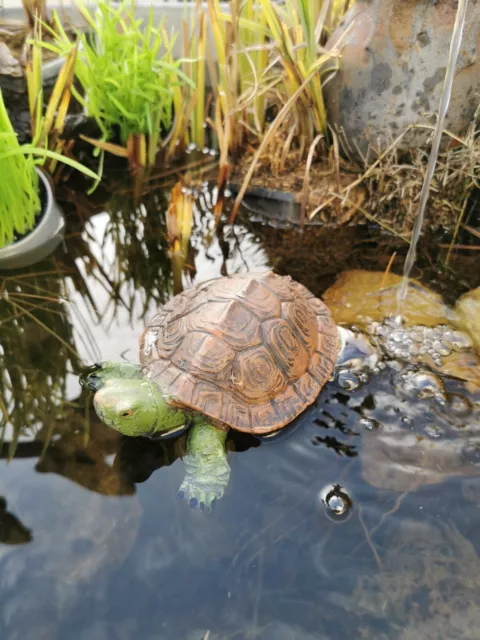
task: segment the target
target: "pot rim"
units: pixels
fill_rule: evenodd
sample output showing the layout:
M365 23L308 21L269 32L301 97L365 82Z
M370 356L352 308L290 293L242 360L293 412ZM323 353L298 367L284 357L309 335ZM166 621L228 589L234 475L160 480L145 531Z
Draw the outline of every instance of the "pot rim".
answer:
M20 269L40 261L49 255L58 245L62 238L65 225L65 218L63 212L55 200L52 187L47 177L37 166L35 168L40 180L38 187L40 191L42 184L44 189L42 196L42 210L34 228L23 238L0 249L0 270Z

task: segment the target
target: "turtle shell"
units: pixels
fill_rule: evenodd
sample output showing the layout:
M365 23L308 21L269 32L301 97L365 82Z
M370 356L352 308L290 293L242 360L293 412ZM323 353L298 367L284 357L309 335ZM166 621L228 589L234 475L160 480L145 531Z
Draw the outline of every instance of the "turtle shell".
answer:
M155 381L170 398L171 404L202 412L218 424L257 434L275 431L290 422L315 400L320 390L329 379L338 353L337 329L325 304L288 276L282 277L269 272L224 277L208 281L171 299L153 319L140 338L140 360L145 376Z

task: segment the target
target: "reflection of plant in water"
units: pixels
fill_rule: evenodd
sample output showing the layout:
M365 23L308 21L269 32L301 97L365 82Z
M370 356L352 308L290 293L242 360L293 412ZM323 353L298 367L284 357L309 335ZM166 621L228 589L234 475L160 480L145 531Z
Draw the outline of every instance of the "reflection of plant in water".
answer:
M75 344L71 321L64 305L67 295L65 283L61 274L53 269L51 263L46 263L44 271L26 271L0 279L0 317L1 325L0 348L0 407L3 415L2 424L2 439L10 439L10 456L14 453L19 436L35 434L40 427L51 428L65 401L67 393L66 384L68 373L79 369L80 361Z
M0 543L14 545L31 542L32 538L32 534L30 530L24 526L18 518L7 509L7 502L4 498L0 496Z
M90 358L95 358L95 347L87 344L91 337L87 332L86 321L78 316L74 302L68 298L68 281L73 284L76 290L82 292L81 271L56 270L52 261L43 264L44 270L36 272L32 269L0 279L0 407L3 417L1 424L1 437L4 444L0 457L11 458L15 455L38 458L36 470L42 473L54 473L65 477L97 493L107 495L128 495L134 492L132 485L107 463L106 458L117 451L119 440L118 434L102 425L92 411L90 397L82 393L78 398L68 399L67 383L69 374L77 374L83 365L77 351L76 340L80 339ZM2 504L0 499L0 543L4 518L12 525L12 516L2 514ZM18 442L22 436L35 437L35 443ZM23 542L18 525L15 530ZM56 446L50 446L53 438ZM76 315L73 323L72 312Z
M377 574L364 576L359 580L354 593L355 610L360 613L384 617L394 615L391 631L395 628L402 628L402 632L393 636L401 640L412 640L417 637L426 640L448 640L455 638L468 640L478 636L479 615L477 603L480 592L480 560L474 547L458 530L453 524L438 526L421 523L403 522L398 536L392 540L383 559L383 571ZM390 634L374 634L377 639L392 638Z
M197 229L200 223L195 214L201 215L193 195L184 192L179 181L171 196L164 186L150 185L137 203L136 195L116 182L112 182L88 198L71 187L62 186L61 204L70 216L70 231L66 238L67 252L62 261L72 275L73 283L78 292L85 298L97 321L115 318L120 309L127 310L130 318L143 318L151 306L163 305L174 291L174 280L181 288L183 271L193 271L192 248L189 241L191 232L204 236L204 229ZM98 302L90 291L94 282L107 292L108 301L105 308L99 309Z
M53 473L67 478L73 482L93 492L104 495L131 495L135 493L134 485L118 465L113 466L106 460L117 453L121 444L121 437L117 432L104 426L95 415L89 398L83 395L74 402L64 407L63 413L55 423L52 431L45 427L38 432L37 437L42 450L35 468L38 473ZM47 446L51 440L52 432L55 437L55 446ZM85 436L88 429L88 440ZM88 404L84 406L85 400Z
M193 213L195 198L193 194L183 188L183 184L180 180L174 187L171 192L169 205L166 217L166 221L168 240L172 265L174 284L174 293L177 294L183 290L182 283L182 273L185 266L189 245L193 222Z
M168 205L165 193L157 191L143 197L139 204L134 204L131 194L123 194L118 198L113 198L107 207L110 217L101 240L102 263L110 266L109 276L113 282L117 296L111 297L110 301L113 305L113 316L120 304L127 308L132 319L136 310L142 318L147 311L151 302L163 304L169 296L172 289L172 275L170 258L168 254L168 245L165 215ZM112 244L114 249L114 260L112 260ZM139 297L142 309L138 310Z

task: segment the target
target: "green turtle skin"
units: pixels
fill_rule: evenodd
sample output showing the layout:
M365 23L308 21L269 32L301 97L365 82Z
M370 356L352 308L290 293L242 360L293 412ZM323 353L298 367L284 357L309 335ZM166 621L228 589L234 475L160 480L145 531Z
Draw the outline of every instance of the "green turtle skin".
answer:
M142 377L140 367L127 363L106 361L93 367L81 377L81 384L94 391L94 407L98 416L105 424L126 436L135 437L142 436L157 437L168 436L184 430L185 426L190 425L187 441L187 453L183 460L185 468L185 477L179 489L179 496L186 500L190 506L210 509L215 501L221 498L229 482L230 472L225 445L226 443L227 431L214 426L202 415L189 413L169 406L162 392L154 382Z
M185 468L185 477L179 489L179 497L185 498L191 507L205 508L210 509L215 501L221 499L229 482L230 476L230 467L227 459L226 446L227 431L219 429L211 425L204 416L193 416L193 425L188 432L187 443L187 454L183 460Z

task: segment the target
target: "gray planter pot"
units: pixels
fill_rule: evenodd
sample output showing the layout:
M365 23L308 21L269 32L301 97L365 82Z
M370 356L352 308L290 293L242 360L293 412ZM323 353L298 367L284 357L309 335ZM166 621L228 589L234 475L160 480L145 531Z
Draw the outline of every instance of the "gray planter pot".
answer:
M65 223L64 215L54 198L50 183L43 173L37 169L41 184L44 190L43 197L44 212L36 227L26 236L19 241L0 249L0 269L5 270L22 268L39 262L53 252L63 239Z
M437 112L444 79L457 4L448 0L411 0L358 0L345 16L340 27L333 33L328 44L333 46L348 28L340 70L325 86L326 102L330 120L347 142L350 150L358 149L364 156L371 143L381 151L410 125L433 123L427 116ZM480 82L480 3L472 1L469 5L446 124L447 129L457 134L465 133L479 104ZM424 145L431 132L424 129L416 129L403 138L398 148L406 149Z

